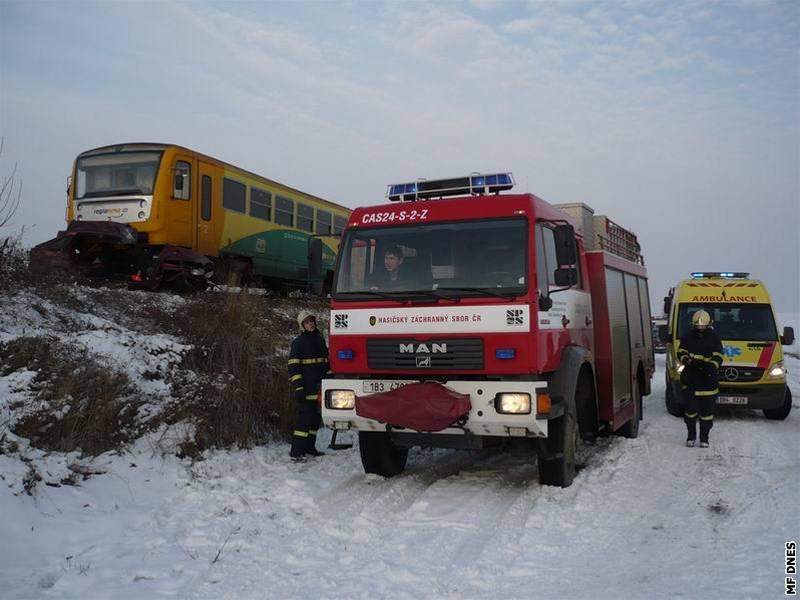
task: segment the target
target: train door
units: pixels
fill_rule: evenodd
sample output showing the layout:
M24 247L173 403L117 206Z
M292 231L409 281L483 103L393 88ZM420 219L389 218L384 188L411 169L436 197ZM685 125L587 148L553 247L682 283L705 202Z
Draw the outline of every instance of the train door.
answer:
M193 159L191 155L178 152L174 156L170 170L172 181L172 189L165 212L165 224L167 231L167 238L170 244L187 247L192 246L192 202L197 189L192 183L192 173Z
M218 252L217 236L215 234L215 222L222 218L219 201L220 178L219 171L211 164L199 160L198 177L198 193L194 211L195 233L194 247L197 252L209 256L216 256Z

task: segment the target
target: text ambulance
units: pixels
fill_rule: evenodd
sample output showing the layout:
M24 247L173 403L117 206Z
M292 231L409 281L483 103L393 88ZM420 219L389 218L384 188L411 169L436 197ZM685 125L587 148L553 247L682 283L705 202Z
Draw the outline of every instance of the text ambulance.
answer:
M669 314L668 332L664 340L668 345L666 377L666 404L668 413L682 417L680 373L684 367L676 359L680 338L691 328L692 314L701 308L710 314L716 334L722 339L724 359L719 375L719 392L717 404L735 407L761 409L768 419L785 420L791 409L792 397L786 382L786 371L783 360L782 344L790 345L795 341L792 327L784 328L783 336L779 336L773 310L766 287L758 280L750 279L748 273L719 272L698 272L671 289L665 300L664 311Z
M403 472L410 446L481 448L494 445L519 446L538 456L540 482L567 487L573 481L578 438L613 432L636 438L642 412L641 398L648 393L654 365L646 274L635 236L581 203L556 207L530 194L500 194L514 186L509 173L392 185L387 195L394 203L354 210L342 238L331 311L330 342L332 377L323 381L323 422L336 430L358 430L362 462L366 472L390 476Z

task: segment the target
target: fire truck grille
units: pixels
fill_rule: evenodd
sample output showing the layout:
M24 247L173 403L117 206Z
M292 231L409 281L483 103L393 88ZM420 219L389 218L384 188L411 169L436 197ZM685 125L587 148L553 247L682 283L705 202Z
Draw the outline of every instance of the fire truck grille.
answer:
M479 338L460 338L421 340L410 338L402 339L367 339L367 356L369 368L377 370L404 370L408 371L439 370L479 370L484 368L483 340Z

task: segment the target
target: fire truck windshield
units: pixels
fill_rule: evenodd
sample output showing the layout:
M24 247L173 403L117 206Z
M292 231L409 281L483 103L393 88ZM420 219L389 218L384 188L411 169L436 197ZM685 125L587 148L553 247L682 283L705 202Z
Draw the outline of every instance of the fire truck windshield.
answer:
M371 297L396 297L434 291L428 296L449 298L480 295L503 296L522 295L527 289L527 220L519 218L425 224L349 230L345 232L340 251L336 296L339 300L361 300Z

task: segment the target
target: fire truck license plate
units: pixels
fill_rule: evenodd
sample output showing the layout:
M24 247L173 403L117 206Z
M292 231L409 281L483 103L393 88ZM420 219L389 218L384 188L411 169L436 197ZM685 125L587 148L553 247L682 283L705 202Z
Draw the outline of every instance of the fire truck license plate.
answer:
M717 401L718 404L726 404L743 405L747 404L747 397L733 396L718 396Z
M411 382L407 381L387 380L365 380L363 383L363 392L368 394L385 392L393 390Z

